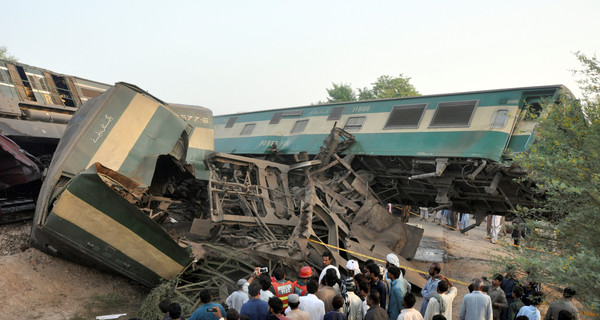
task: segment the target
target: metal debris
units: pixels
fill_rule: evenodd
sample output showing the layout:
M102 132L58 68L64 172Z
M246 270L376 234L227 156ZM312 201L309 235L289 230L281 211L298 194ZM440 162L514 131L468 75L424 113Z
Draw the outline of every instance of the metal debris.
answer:
M175 291L197 304L199 289L208 288L223 300L235 286L235 280L248 275L255 266L285 266L291 276L304 264L320 268L322 252L331 250L340 266L348 259L366 260L365 256L383 257L390 251L409 259L415 255L423 230L406 224L389 214L369 187L373 177L353 170L350 164L353 155L341 157L337 154L350 146L355 137L335 126L318 155L311 159L300 153L295 164L287 164L221 153L198 152L190 158L191 144L199 150L205 145L196 134L206 134L205 139L212 139L212 133L189 122L190 118L176 115L169 105L130 85L117 83L114 88L82 107L75 116L59 146L41 193L32 234L32 243L46 252L122 274L148 286L154 286L160 279L175 280ZM145 126L138 126L135 131L124 125L134 118L127 118L130 108L136 108L135 117L149 119ZM129 149L114 136L129 131ZM406 277L416 283L424 282L422 278L410 273ZM114 150L122 154L109 154L105 150Z

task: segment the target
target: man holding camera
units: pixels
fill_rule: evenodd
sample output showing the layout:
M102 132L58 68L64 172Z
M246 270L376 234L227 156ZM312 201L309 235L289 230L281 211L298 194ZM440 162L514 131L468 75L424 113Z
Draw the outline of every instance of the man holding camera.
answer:
M198 307L191 316L188 320L216 320L220 319L213 313L216 311L216 308L219 308L221 314L226 314L226 313L222 305L215 303L211 302L212 298L213 298L211 294L207 289L203 289L200 293L200 298L203 304Z

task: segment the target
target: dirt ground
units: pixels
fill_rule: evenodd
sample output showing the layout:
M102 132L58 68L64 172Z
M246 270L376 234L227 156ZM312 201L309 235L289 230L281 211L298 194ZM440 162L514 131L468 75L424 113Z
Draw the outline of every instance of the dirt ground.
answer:
M31 223L19 224L0 227L0 299L3 305L2 317L10 318L62 320L93 319L99 315L127 313L122 319L128 319L138 316L140 305L147 291L139 286L121 277L110 275L49 256L28 246ZM422 221L417 217L411 217L411 223L421 225L425 231L422 244L429 249L442 253L442 273L453 281L458 290L458 294L453 304L453 318L457 319L463 296L468 293L467 286L458 282L469 283L473 278L484 276L491 277L490 255L501 254L510 254L510 250L499 244L493 244L484 238L486 233L484 224L465 235L432 222ZM426 271L431 262L413 260L412 264L417 269ZM544 316L547 305L543 305L540 309ZM420 297L415 308L421 307Z
M2 301L2 319L53 319L94 319L98 315L125 313L129 314L124 319L135 316L137 313L145 292L140 286L120 277L107 274L60 259L48 255L28 246L31 223L22 223L14 225L7 225L0 227L0 301Z
M418 217L413 216L409 223L419 224L425 229L421 245L425 244L429 247L434 247L436 243L439 248L445 251L442 267L442 274L453 281L459 292L453 302L453 319L457 320L464 295L468 293L467 283L471 283L474 278L485 276L490 279L499 267L494 265L492 256L504 256L512 254L515 249L507 244L512 244L512 238L508 235L499 237L498 243L494 244L486 238L486 223L484 222L478 227L464 234L433 222L423 221ZM562 298L562 292L558 292L546 286L542 286L546 301L554 301ZM431 262L413 260L412 263L422 271L427 271ZM594 318L581 314L582 306L578 301L573 301L576 307L580 310L579 314L580 320L590 320ZM548 308L548 304L544 303L538 307L543 318ZM422 302L422 298L418 296L415 308L419 308ZM461 285L458 281L466 283Z
M463 296L469 292L466 285L459 282L471 283L474 278L485 276L491 279L493 266L490 262L492 255L496 255L507 254L503 246L496 244L492 244L486 237L485 223L464 235L459 232L445 227L436 223L421 220L417 217L411 217L410 223L421 225L424 229L424 235L421 244L430 247L436 246L444 252L441 275L442 274L451 280L458 290L457 296L453 302L453 319L458 319L458 317ZM419 270L427 271L431 262L413 260L412 262ZM419 309L422 302L422 297L417 298L416 308Z

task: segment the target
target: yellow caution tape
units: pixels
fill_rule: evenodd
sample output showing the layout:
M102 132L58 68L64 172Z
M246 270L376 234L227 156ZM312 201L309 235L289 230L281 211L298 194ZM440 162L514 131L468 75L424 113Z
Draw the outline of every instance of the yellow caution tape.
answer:
M371 259L375 261L382 262L386 262L386 260L384 260L373 257L363 254L342 248L335 246L323 243L324 242L308 238L307 240L314 243L320 244L324 246L332 248L350 253L357 256L360 256ZM423 271L408 267L409 266L401 266L403 265L399 266L402 267L408 270L414 271L422 274L429 275L427 272L423 272ZM451 282L456 283L454 282L469 286L469 284L458 280L448 278Z

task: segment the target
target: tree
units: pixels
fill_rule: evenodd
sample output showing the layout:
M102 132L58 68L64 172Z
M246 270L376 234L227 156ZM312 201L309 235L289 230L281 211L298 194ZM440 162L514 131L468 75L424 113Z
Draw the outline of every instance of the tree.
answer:
M418 96L420 95L413 85L409 83L410 79L409 77L404 77L402 73L397 77L392 77L388 75L383 75L378 78L376 82L372 84L373 86L372 90L373 94L377 99L392 98L403 97Z
M544 193L545 197L536 208L519 208L517 214L525 218L528 232L525 241L525 246L530 246L540 250L528 250L520 248L505 262L524 270L528 270L538 281L561 289L569 285L575 287L578 293L577 298L588 308L596 312L600 307L600 251L600 225L597 220L600 215L600 103L600 66L596 57L589 58L579 52L575 54L584 67L575 74L583 75L585 79L578 81L585 97L581 102L563 97L558 104L551 100L544 104L535 132L535 142L529 150L515 158L519 165L528 171L532 180L536 181L538 190Z
M350 85L342 83L337 84L332 82L333 88L331 89L326 89L329 96L327 99L329 103L343 102L350 101L356 101L356 95L354 91Z
M4 46L0 46L0 59L9 60L7 61L16 62L19 60L16 57L8 53L8 51L6 47Z
M400 74L399 77L392 77L388 75L382 75L372 84L372 88L362 87L364 88L358 88L358 96L350 84L341 83L337 84L332 82L333 88L326 90L329 96L326 101L330 103L334 102L359 101L378 99L393 98L415 96L421 96L412 84L410 84L410 78ZM320 101L315 104L322 104L322 102Z
M371 89L365 87L361 89L360 87L358 90L358 100L362 101L367 100L371 100L376 99L376 97Z

